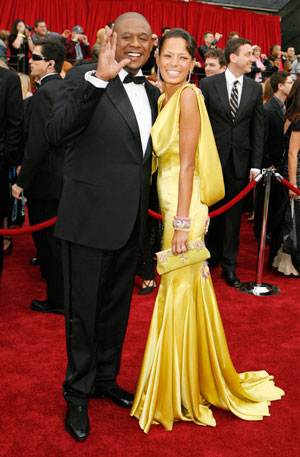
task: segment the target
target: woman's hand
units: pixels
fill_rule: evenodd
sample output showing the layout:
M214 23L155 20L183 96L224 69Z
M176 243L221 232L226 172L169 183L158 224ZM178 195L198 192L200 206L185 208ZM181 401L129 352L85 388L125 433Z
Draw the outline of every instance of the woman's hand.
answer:
M294 200L297 200L299 197L297 194L290 189L289 190L289 197Z
M172 251L174 255L182 254L183 253L188 251L188 232L184 231L174 230L174 235L172 241Z
M98 58L98 64L95 76L102 80L107 81L115 77L123 67L130 63L130 59L123 59L120 63L116 62L115 58L116 50L117 34L111 30L107 25L105 28L105 34L102 41Z

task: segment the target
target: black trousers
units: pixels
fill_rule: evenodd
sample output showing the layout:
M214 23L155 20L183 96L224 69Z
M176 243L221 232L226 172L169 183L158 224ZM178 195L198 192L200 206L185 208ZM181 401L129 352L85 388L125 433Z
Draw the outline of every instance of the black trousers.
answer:
M87 404L95 388L107 388L114 385L120 368L121 352L127 326L135 274L137 257L139 252L139 217L131 236L127 243L120 249L114 251L83 246L65 241L62 242L63 263L65 287L65 301L66 335L68 362L63 389L64 397L69 404Z
M283 240L282 228L284 220L286 209L289 203L289 199L288 190L277 180L273 176L271 183L269 206L267 225L267 230L268 234L271 234L271 241L268 260L268 268L271 268L274 258L279 250ZM256 185L255 202L255 214L253 231L257 239L260 239L264 205L265 188L264 179Z
M211 254L211 258L213 262L220 262L223 270L230 272L234 272L237 266L237 257L239 249L240 227L243 204L241 200L230 209L211 219L206 241L207 246ZM247 180L248 176L243 179L238 179L234 176L232 163L229 159L229 163L223 168L223 173L225 188L225 198L210 208L210 213L232 200L236 195L242 191L247 184Z
M47 284L47 297L46 299L49 305L57 309L64 309L64 288L62 264L61 241L54 237L54 225L46 229L35 232L33 232L33 235L39 258L42 272ZM43 200L28 198L27 202L29 219L31 226L49 220L57 215L59 200Z
M1 279L3 267L3 237L4 236L0 235L0 279ZM4 216L0 214L0 229L3 229Z
M9 171L8 166L3 166L2 167L0 163L0 229L3 229L4 217L8 216L9 206ZM2 274L3 264L3 238L0 234L0 279Z

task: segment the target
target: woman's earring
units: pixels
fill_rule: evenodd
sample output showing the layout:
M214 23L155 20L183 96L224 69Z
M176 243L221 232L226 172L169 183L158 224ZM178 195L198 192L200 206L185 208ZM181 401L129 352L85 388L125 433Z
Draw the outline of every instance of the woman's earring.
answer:
M161 80L159 66L157 66L157 73L156 71L157 77L157 81L160 82Z
M190 83L192 72L192 70L190 70L189 75L187 81L187 83Z

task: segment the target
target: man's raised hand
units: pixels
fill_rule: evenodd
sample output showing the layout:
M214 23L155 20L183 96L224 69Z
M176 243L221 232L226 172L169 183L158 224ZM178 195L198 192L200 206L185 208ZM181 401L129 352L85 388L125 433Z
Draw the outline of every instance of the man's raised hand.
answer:
M112 32L110 28L106 26L105 29L105 34L102 41L99 54L98 60L98 64L95 76L102 80L107 81L115 77L123 67L130 63L130 59L124 59L117 63L115 59L116 50L117 36L116 32Z

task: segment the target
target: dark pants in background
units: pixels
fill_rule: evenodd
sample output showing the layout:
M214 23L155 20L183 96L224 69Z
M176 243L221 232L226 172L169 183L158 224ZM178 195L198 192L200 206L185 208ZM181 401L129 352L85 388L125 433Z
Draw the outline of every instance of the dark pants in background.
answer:
M47 283L47 297L46 299L50 307L57 309L64 309L64 296L61 245L61 241L54 237L54 225L45 229L33 233L34 242L36 246L41 268L41 271ZM43 200L28 198L27 202L30 225L34 225L49 220L57 215L59 201L55 200Z
M237 257L239 249L240 227L243 204L242 200L228 210L211 219L206 241L207 246L211 254L211 260L212 264L220 262L223 270L229 272L234 272L237 265ZM233 165L229 159L229 164L223 168L223 173L225 188L225 197L215 205L210 208L209 212L214 211L230 201L239 193L244 189L247 184L245 179L239 180L233 176Z
M0 168L0 229L3 229L4 218L8 216L9 206L9 168L4 166ZM0 234L0 279L2 274L3 264L3 238Z

